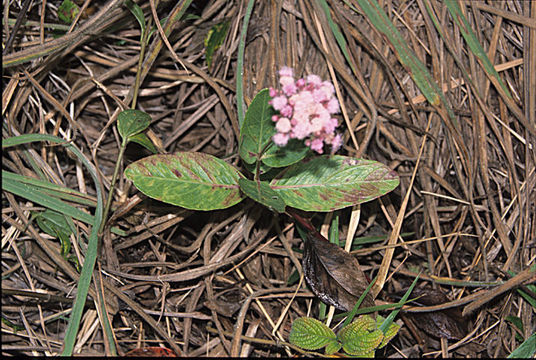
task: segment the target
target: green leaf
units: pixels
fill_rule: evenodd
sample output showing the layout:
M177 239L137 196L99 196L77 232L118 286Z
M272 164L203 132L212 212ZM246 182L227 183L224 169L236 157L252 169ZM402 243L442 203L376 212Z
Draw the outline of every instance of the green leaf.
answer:
M536 300L527 293L524 291L520 289L517 289L518 293L528 302L529 302L534 309L536 309ZM536 286L532 285L527 285L527 288L533 292L534 294L536 291Z
M158 150L151 140L149 139L145 133L139 133L137 134L129 137L129 140L137 143L144 147L150 151L155 154L158 153Z
M239 181L240 190L246 195L256 201L279 213L285 212L285 204L284 202L275 191L272 190L267 182L261 181L254 181L244 178L240 178Z
M80 9L78 5L72 1L70 0L64 0L58 8L57 12L58 14L59 19L65 23L70 24L71 24L76 17L80 11Z
M399 325L395 323L391 323L388 327L386 331L384 332L384 336L381 343L378 347L378 349L382 348L393 338L394 338L400 329L400 325ZM382 316L378 315L376 319L376 326L381 329L381 325L384 323L385 319Z
M309 147L305 145L303 140L294 139L290 139L285 147L280 147L275 145L268 148L262 156L262 162L266 165L276 168L289 166L303 159L307 155L309 151Z
M125 140L130 141L131 137L143 131L150 125L151 119L150 115L142 111L133 109L128 109L119 113L117 120L117 127L120 134L124 142Z
M326 0L317 1L322 8L324 12L333 35L336 40L338 45L348 64L352 69L355 74L356 71L354 65L350 58L346 41L343 34L338 26L333 20L332 15L331 17L330 7Z
M38 213L36 219L37 223L41 230L51 236L56 237L60 239L61 247L61 253L64 257L70 252L71 246L70 236L72 232L71 228L66 219L64 215L58 212L48 209L44 211Z
M331 355L337 352L341 349L342 345L340 342L336 341L330 341L326 346L325 350L325 354L330 355Z
M243 199L239 189L238 179L243 176L237 169L222 160L207 154L195 152L180 152L175 154L153 155L130 164L125 171L125 176L132 181L141 192L152 198L171 204L194 210L211 210L227 208L239 202Z
M509 355L508 358L533 358L536 353L536 333L534 333Z
M209 69L211 68L213 53L221 46L227 35L230 23L228 20L222 22L213 26L209 31L206 36L204 41L206 57L207 64Z
M515 328L517 328L518 331L515 332L515 339L521 342L524 341L524 337L520 334L523 334L523 324L522 319L516 316L508 316L504 319L512 323Z
M289 337L289 342L304 349L311 350L316 350L321 348L336 340L336 336L331 329L321 322L313 318L302 317L297 319L293 322Z
M259 158L261 153L271 141L271 137L276 133L275 128L271 119L276 112L268 103L270 98L268 89L262 89L255 97L251 103L246 113L244 122L240 131L240 145L239 150L240 156L247 164L253 164Z
M142 37L143 37L143 34L146 30L146 25L145 18L143 12L143 11L140 6L130 0L126 0L125 3L126 6L131 12L135 17L140 25Z
M287 205L307 211L332 211L372 200L389 192L398 186L399 179L396 173L383 164L374 161L335 155L335 156L325 155L295 164L284 170L271 182L270 186L280 195Z
M352 323L343 328L339 333L338 337L342 343L344 351L351 355L366 356L374 355L374 351L381 343L384 335L382 331L376 328L376 323L374 319L368 315L363 315L358 318Z

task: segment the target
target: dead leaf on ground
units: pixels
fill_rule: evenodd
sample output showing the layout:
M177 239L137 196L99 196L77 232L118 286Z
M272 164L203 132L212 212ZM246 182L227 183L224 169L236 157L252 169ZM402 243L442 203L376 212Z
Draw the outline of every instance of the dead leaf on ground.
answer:
M363 293L368 285L368 282L365 275L361 269L356 258L336 245L331 243L314 228L311 223L294 212L289 212L307 231L307 240L305 241L304 252L302 263L305 279L315 295L326 304L334 306L339 310L348 311L352 310L358 299ZM374 301L371 293L368 293L360 307L369 307L374 306Z

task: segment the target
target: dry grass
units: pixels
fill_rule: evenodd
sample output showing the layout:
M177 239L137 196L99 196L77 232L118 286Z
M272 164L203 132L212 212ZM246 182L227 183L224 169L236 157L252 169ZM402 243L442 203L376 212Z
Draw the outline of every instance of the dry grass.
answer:
M517 290L536 296L526 285L535 282L536 228L536 150L536 1L459 1L469 23L512 97L508 98L470 50L443 2L382 0L384 10L445 94L446 103L428 104L386 37L378 32L361 12L354 12L338 0L329 1L332 18L346 38L352 69L338 46L321 7L313 0L257 2L249 24L244 61L244 87L246 105L260 89L276 84L277 70L284 65L294 67L298 75L314 73L335 80L346 110L341 128L346 140L342 153L381 161L399 173L402 185L389 195L362 206L356 236L384 235L383 240L355 251L368 276L386 275L377 299L392 303L420 271L424 273L418 287L440 289L450 302L406 309L403 329L380 356L507 356L536 330L536 310ZM142 345L174 347L186 356L286 356L301 353L296 349L283 346L295 317L318 314L318 304L306 286L286 282L297 266L286 249L303 247L291 221L245 202L223 211L192 212L147 199L121 176L114 195L111 220L102 236L99 256L75 351L84 355L112 354L103 334L103 314L96 311L102 303L95 295L102 287L119 355ZM71 32L54 40L50 24L57 23L57 0L30 2L26 14L20 12L24 2L3 2L3 138L26 133L54 134L74 143L94 163L107 194L121 142L114 123L119 111L132 103L140 46L138 24L120 1L87 1L88 9ZM240 166L237 154L236 55L246 2L196 1L187 10L200 18L177 22L168 38L173 54L158 35L152 36L136 107L152 115L151 133L165 152L203 151ZM2 354L54 355L60 353L78 276L73 261L62 260L59 241L40 230L32 216L45 208L3 190L2 195L2 320ZM34 178L43 178L83 193L95 204L96 190L84 168L63 149L43 142L3 152L3 170ZM420 313L450 307L456 312L462 339L442 339L414 325L429 320ZM212 25L227 19L230 23L229 34L207 69L202 42ZM82 262L90 226L75 219L77 233L70 256ZM135 144L130 144L122 168L150 153ZM156 13L161 20L174 11L175 2L160 2ZM340 212L343 238L349 230L350 208ZM447 38L440 37L425 7L430 6ZM521 319L524 328L516 330L512 316ZM151 16L150 2L142 1L146 16ZM320 226L326 215L318 214L313 220ZM18 16L33 22L15 25ZM95 206L80 207L92 214ZM109 232L112 226L125 233Z

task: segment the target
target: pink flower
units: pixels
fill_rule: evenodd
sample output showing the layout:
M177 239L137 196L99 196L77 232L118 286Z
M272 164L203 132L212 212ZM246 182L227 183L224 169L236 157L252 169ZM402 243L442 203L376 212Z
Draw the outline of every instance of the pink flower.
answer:
M293 69L284 67L279 70L281 90L270 88L269 93L272 99L269 103L279 114L272 116L277 133L271 138L277 146L285 146L291 138L304 140L305 145L322 155L324 143L331 145L331 152L334 153L342 144L342 137L334 132L339 121L331 115L339 112L339 103L336 97L333 85L328 81L322 81L320 77L313 74L295 81Z
M281 111L287 104L287 97L283 96L274 96L276 97L272 97L272 99L270 103L275 110L277 110Z
M321 82L321 78L317 75L311 74L312 75L308 75L306 79L308 84L310 84L316 87L320 86L322 81Z
M336 98L332 98L327 102L326 109L331 113L338 113L340 109L338 100Z
M288 103L287 105L283 107L280 111L280 114L288 118L292 117L293 109L294 108L290 105Z
M315 139L311 141L310 148L320 154L324 153L323 152L323 139L319 138L315 138Z
M296 85L294 83L294 78L291 76L281 76L279 81L281 86L283 87L290 84Z
M310 135L310 125L308 122L302 121L300 122L299 122L294 126L292 130L291 137L299 139L303 139Z
M283 66L279 71L279 75L282 77L287 76L292 77L294 76L293 71L293 69L289 67Z
M328 101L328 96L326 92L322 89L315 89L312 94L314 101L319 103L323 102Z
M324 125L324 131L327 133L334 133L335 129L338 125L338 121L336 118L332 118L325 122Z
M281 117L278 121L276 125L276 130L281 133L288 133L291 129L291 124L289 119L284 117Z
M280 133L276 133L272 138L273 141L276 145L281 147L286 145L287 144L289 139L289 135Z
M283 93L287 96L290 96L296 93L297 89L296 85L294 83L291 83L284 85L282 88Z
M331 144L331 152L332 154L339 150L339 149L342 145L342 138L341 134L338 134L332 139Z

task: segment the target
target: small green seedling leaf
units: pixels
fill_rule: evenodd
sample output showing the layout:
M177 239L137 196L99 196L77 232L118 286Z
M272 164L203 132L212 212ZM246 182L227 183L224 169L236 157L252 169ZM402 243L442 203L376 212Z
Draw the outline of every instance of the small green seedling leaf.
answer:
M139 133L135 135L134 135L129 138L129 141L136 142L150 151L154 154L158 153L158 150L151 140L149 139L145 133Z
M522 319L516 316L507 316L505 319L511 323L517 329L515 333L515 336L516 340L521 342L525 340L521 334L523 334L523 324Z
M382 331L376 328L376 323L374 319L368 315L364 315L359 317L353 322L345 327L338 333L338 337L342 344L344 351L351 355L373 357L375 350L381 343L384 336Z
M48 209L44 211L39 213L36 218L37 223L41 230L51 236L56 237L60 240L61 246L61 253L64 257L69 253L71 249L71 245L70 236L73 233L64 215L58 212Z
M275 191L272 190L267 182L261 181L255 181L244 178L239 178L239 185L242 192L249 197L258 202L279 213L285 212L285 204L284 202Z
M180 152L173 154L153 155L134 162L125 169L125 176L132 181L138 190L150 197L171 204L194 210L211 210L227 208L241 201L244 197L240 191L238 181L243 175L236 169L226 162L211 155L197 152Z
M140 26L141 30L142 38L143 34L146 30L146 25L145 18L143 12L143 11L139 5L130 0L126 0L125 3L126 6L136 18Z
M131 137L143 131L150 125L151 119L150 115L142 111L133 109L128 109L119 113L117 120L117 127L123 141L130 141Z
M288 206L307 211L332 211L372 200L389 192L398 186L399 182L398 174L379 162L337 155L331 156L325 155L297 163L283 170L270 184L271 188L277 192Z
M80 9L78 5L72 1L70 0L64 0L58 8L57 12L60 20L65 23L70 24L72 23L80 11Z
M222 45L227 35L230 23L227 19L224 21L215 25L210 29L205 38L204 43L205 47L206 57L207 64L209 69L211 68L212 60L214 52Z
M336 341L336 335L331 329L321 322L313 318L303 317L294 320L289 336L289 342L306 350L316 350L322 348L331 343Z
M261 154L266 148L270 142L272 137L275 133L275 127L271 118L275 114L275 110L268 103L270 98L268 89L262 89L255 97L251 103L246 113L245 118L240 131L240 140L239 153L242 160L248 164L252 164L259 159Z

